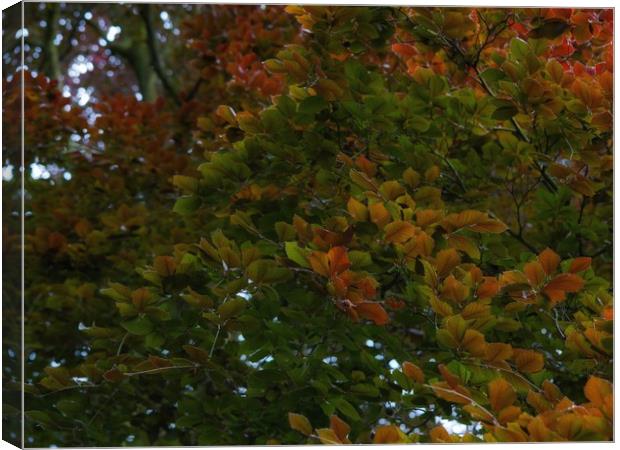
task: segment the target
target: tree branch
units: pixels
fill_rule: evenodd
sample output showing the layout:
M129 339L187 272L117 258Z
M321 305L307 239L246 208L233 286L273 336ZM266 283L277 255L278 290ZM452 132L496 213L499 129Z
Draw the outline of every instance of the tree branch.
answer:
M150 12L150 5L146 4L140 6L140 14L144 22L147 34L147 41L146 41L149 51L152 66L166 91L175 102L175 103L180 104L179 96L174 86L165 73L159 58L159 54L155 46L155 35L152 24Z

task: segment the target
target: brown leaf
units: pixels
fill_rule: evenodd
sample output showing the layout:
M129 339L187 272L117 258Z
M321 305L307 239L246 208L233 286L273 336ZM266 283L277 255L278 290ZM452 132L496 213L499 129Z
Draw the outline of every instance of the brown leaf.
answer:
M171 276L175 274L176 268L176 263L173 257L169 256L157 256L154 261L154 265L153 266L155 270L160 276L165 277Z

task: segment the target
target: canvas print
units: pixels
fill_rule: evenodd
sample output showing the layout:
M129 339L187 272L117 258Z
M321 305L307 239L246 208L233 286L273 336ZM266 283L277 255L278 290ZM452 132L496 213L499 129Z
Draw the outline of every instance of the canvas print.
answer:
M3 172L3 440L24 447L74 447L446 443L613 441L613 8L571 7L272 5L25 2L3 11Z

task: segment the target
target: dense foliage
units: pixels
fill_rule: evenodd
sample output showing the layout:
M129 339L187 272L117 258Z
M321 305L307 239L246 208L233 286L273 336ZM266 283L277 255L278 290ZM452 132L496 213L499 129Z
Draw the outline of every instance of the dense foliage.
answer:
M612 440L612 275L612 10L252 6L110 6L44 4L30 7L26 79L26 165L42 167L45 176L26 175L26 436L28 446L169 445ZM19 248L18 204L20 179L4 177L4 256L14 258ZM17 121L19 73L4 80L5 126ZM84 79L61 75L76 57L98 64ZM19 167L19 134L4 138L4 165ZM94 86L87 107L64 94L88 81ZM47 43L52 22L66 27L58 32L75 45ZM20 378L16 368L4 370L5 387ZM4 358L16 362L20 354L5 341ZM121 27L118 40L106 31L113 23ZM4 55L5 73L11 72L11 55Z

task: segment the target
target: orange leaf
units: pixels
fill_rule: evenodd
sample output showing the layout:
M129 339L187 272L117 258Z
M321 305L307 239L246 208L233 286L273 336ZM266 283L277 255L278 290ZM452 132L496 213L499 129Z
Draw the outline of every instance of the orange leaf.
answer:
M515 406L508 406L500 411L498 415L498 421L503 424L517 421L522 411L519 407Z
M559 256L552 250L547 248L539 254L538 259L543 268L544 272L548 275L553 274L556 270L561 260Z
M484 354L486 349L486 342L483 334L476 330L472 329L467 329L461 342L461 347L474 356L479 356Z
M381 229L390 222L390 215L388 211L385 207L383 203L374 203L368 206L370 215L371 221L377 225Z
M357 221L366 221L368 218L368 208L362 203L355 199L356 198L351 197L347 203L347 207L348 211L353 218Z
M469 294L469 290L467 286L460 282L452 275L449 275L445 280L443 284L441 294L443 298L450 300L456 303L460 303L467 298Z
M496 362L503 361L512 357L513 353L512 346L509 344L501 343L489 343L486 348L485 359L490 362Z
M585 385L584 390L585 395L588 400L596 406L600 406L604 405L605 400L607 396L613 395L613 388L612 384L608 381L597 377L596 376L592 376Z
M452 441L451 437L447 431L443 426L439 425L430 430L429 435L431 442L436 443L451 443Z
M288 418L290 427L295 430L298 431L307 436L312 434L312 427L309 421L305 416L299 414L288 412Z
M384 325L389 322L389 317L387 313L380 304L372 302L364 302L356 305L356 310L360 317L366 318L373 321L377 325Z
M348 442L348 434L350 433L351 429L349 425L336 415L332 415L330 418L330 427L335 433L341 442Z
M394 43L391 47L392 51L403 57L408 58L413 56L417 54L417 50L413 45L404 43Z
M497 279L493 277L485 277L484 282L478 287L476 292L476 296L481 299L494 297L498 293L500 289L500 285Z
M329 277L330 273L329 266L329 261L326 253L316 251L311 253L308 259L314 272L315 272L325 277Z
M342 444L342 443L334 431L330 428L324 428L320 429L317 429L316 432L318 436L321 443L327 445Z
M395 199L406 192L404 187L396 181L391 180L383 183L379 186L379 191L386 199L391 200Z
M451 373L449 369L443 364L438 364L438 368L442 376L450 387L453 388L457 387L460 383L460 379L458 377Z
M445 382L439 382L435 383L431 386L435 394L439 397L447 401L454 403L466 405L471 403L471 394L466 388L459 386L452 388Z
M443 214L441 210L418 210L416 213L416 224L420 227L425 228L428 226L438 222L441 218Z
M405 443L408 441L406 436L400 429L400 428L394 425L390 425L386 426L381 426L376 429L375 436L373 440L373 444L384 444L401 443Z
M435 267L439 276L442 277L446 276L450 271L460 263L460 257L455 249L447 249L439 252L437 254L435 262Z
M473 302L466 305L464 309L461 312L462 317L467 320L476 319L490 316L490 306L479 302Z
M543 288L543 292L554 302L565 300L565 293L568 292L574 293L580 291L584 285L583 279L578 275L570 273L562 273L554 278Z
M542 265L537 261L526 263L523 270L529 281L531 285L535 287L539 285L544 281L545 277L545 272Z
M377 168L376 164L371 161L363 155L356 158L355 163L357 167L365 173L368 177L372 177L376 174Z
M584 271L588 269L590 267L591 263L591 258L589 257L577 257L572 260L569 270L569 272L574 273Z
M518 349L514 349L514 360L517 367L519 371L526 373L533 373L538 372L543 369L544 365L544 360L543 355L537 352L532 350Z
M416 365L408 361L404 361L402 365L402 369L404 374L409 378L413 380L417 383L424 383L425 377L423 371Z
M329 261L330 273L332 275L340 274L346 270L350 267L350 262L348 258L346 248L341 246L337 247L334 247L329 250L327 256Z
M489 399L491 406L494 411L498 412L511 405L516 401L516 393L512 386L507 381L502 378L496 378L489 383L488 388Z
M402 243L414 237L416 232L416 228L409 222L399 220L391 223L385 226L385 240L390 243Z
M480 252L478 246L472 240L467 237L458 235L450 235L447 239L448 246L455 248L455 249L463 252L469 256L473 259L480 259Z
M507 226L502 222L498 220L489 218L488 214L474 210L467 210L459 213L454 213L447 216L442 222L441 226L449 232L452 232L459 229L466 228L476 232L496 233L500 233L506 230Z

